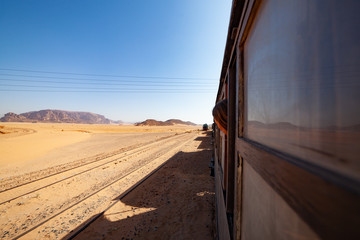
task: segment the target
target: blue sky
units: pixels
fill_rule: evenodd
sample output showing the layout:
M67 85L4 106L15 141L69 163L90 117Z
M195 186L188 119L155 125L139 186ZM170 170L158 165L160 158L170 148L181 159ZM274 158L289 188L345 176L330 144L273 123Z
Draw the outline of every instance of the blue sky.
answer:
M155 0L151 1L115 0L100 1L58 0L51 1L33 0L0 0L0 116L8 112L20 113L45 109L57 109L75 111L87 111L101 114L111 119L132 122L142 121L148 118L160 120L176 118L201 124L212 121L211 111L215 101L223 57L232 0Z

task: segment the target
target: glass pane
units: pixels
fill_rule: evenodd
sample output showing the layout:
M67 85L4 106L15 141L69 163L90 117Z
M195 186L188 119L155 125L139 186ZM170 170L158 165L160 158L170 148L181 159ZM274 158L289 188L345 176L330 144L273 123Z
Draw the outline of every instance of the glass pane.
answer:
M314 0L269 0L262 3L246 42L244 50L245 108L245 126L244 133L245 137L300 158L348 175L354 178L360 179L360 33L360 1Z

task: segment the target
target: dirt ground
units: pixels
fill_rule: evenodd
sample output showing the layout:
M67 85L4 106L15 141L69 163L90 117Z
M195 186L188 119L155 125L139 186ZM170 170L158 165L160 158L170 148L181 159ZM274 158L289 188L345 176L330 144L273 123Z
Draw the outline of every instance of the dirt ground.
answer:
M182 126L162 127L146 127L102 125L50 124L38 124L6 123L0 125L0 226L2 239L69 239L95 217L100 216L85 229L76 235L75 239L213 239L215 235L214 210L214 181L210 174L209 164L211 156L211 140L209 135L195 127ZM160 169L125 196L124 193L142 180L145 176L149 176L155 169Z
M211 146L209 136L201 135L173 157L168 162L165 166L124 198L118 201L115 205L105 212L103 216L74 239L77 239L183 239L213 239L215 234L214 221L214 181L209 175L210 172L208 167L211 156Z
M116 151L131 146L140 145L146 142L183 132L196 130L200 127L184 126L153 127L126 125L67 124L37 123L0 123L0 178L22 174L69 162L75 161L81 158L93 157L98 154L102 154Z

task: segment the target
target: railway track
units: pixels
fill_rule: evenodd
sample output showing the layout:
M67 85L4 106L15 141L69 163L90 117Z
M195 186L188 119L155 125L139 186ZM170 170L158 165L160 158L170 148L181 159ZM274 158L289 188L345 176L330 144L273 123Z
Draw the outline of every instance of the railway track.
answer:
M158 139L144 143L138 144L124 148L119 149L119 150L108 153L99 154L94 156L82 159L72 162L64 164L59 165L45 169L16 176L5 178L0 181L0 193L20 187L34 182L72 170L76 169L80 167L94 163L124 153L141 148L141 147L145 147L152 144L157 142L161 142L165 140L170 139L178 135L185 134L183 133L175 135L168 136Z
M55 238L67 233L92 215L97 215L113 204L113 199L127 191L132 186L156 169L177 152L188 142L193 140L196 134L188 133L153 142L137 148L91 163L41 179L34 180L33 182L4 191L0 195L1 203L0 214L9 216L6 222L2 222L0 226L3 230L2 239L12 239L25 238L30 239L41 236ZM69 195L65 200L56 200L60 193ZM21 216L14 214L21 212Z
M140 153L148 150L162 144L166 141L169 141L173 138L179 138L178 134L173 136L167 137L156 141L152 141L141 146L130 150L124 151L120 153L114 154L107 154L107 158L98 159L95 161L90 162L55 173L51 173L40 178L25 182L7 189L0 192L0 205L4 204L40 190L62 182L77 176L97 169L118 161L121 161L126 158L130 158ZM18 188L23 188L20 190L16 189ZM21 194L16 193L21 191ZM62 174L62 176L56 176Z
M66 237L67 240L71 240L73 239L86 229L98 219L102 216L103 216L106 211L110 209L116 204L120 201L130 193L142 183L150 177L155 173L161 169L167 162L164 162L159 166L147 175L144 177L134 185L132 186L124 192L118 197L116 201L115 201L109 206L106 209L99 213L94 216L86 222L84 223L82 227L81 227L77 230L69 233L71 234Z

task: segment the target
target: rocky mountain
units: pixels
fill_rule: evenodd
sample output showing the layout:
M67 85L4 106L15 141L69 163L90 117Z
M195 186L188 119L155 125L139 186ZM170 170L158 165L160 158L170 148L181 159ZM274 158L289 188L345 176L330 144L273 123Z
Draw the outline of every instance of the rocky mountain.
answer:
M104 117L103 115L87 112L78 112L58 110L53 110L47 109L49 110L43 110L30 112L19 114L12 113L10 112L0 119L1 122L35 122L58 123L74 123L95 124L120 124L120 121L113 121Z
M170 119L166 121L159 121L152 119L147 119L147 120L134 124L137 126L164 126L179 125L190 125L194 126L197 125L189 121L185 122L181 120L177 119Z

